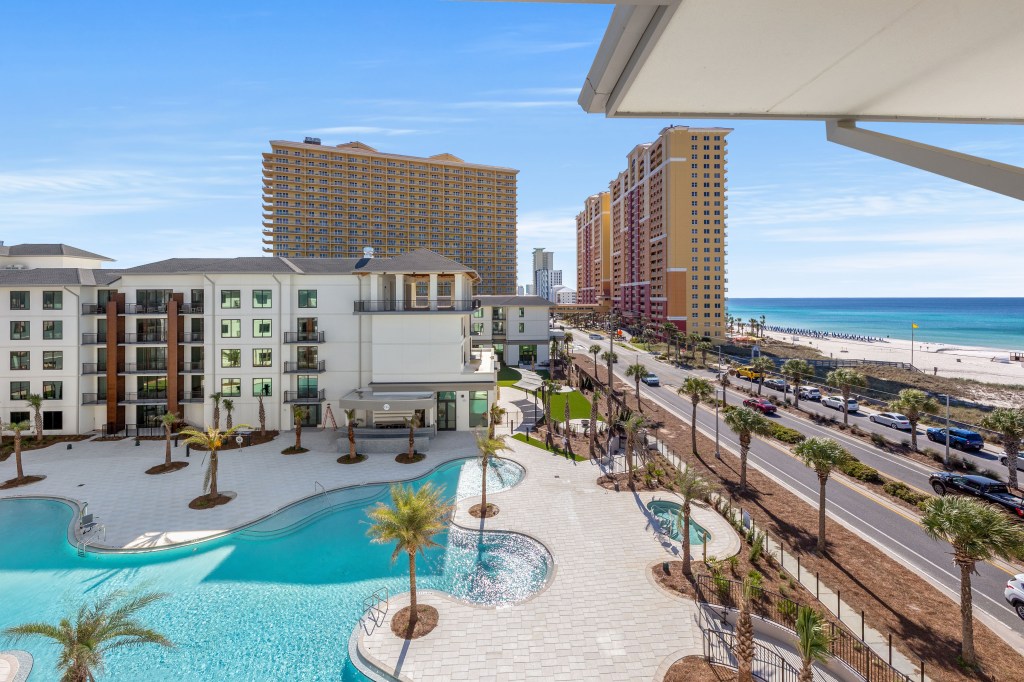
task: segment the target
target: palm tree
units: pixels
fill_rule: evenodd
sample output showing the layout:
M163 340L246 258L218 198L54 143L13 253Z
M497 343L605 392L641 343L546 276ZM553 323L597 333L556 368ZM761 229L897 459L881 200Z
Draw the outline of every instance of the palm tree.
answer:
M757 330L758 320L755 318L750 318L748 321L751 331L751 335L757 336Z
M745 577L740 591L739 610L735 630L735 649L734 654L737 660L737 682L753 682L752 665L755 652L755 646L754 631L750 612L753 601L759 591L756 585L750 580Z
M711 382L706 379L691 376L686 378L681 386L677 390L678 394L688 397L692 405L691 428L691 436L692 454L697 455L697 411L699 403L708 401L716 392Z
M796 408L799 409L799 394L801 385L807 377L814 376L814 370L812 366L804 360L798 359L789 359L781 366L781 372L793 387L795 403Z
M701 354L702 364L705 367L707 367L707 354L714 348L713 344L706 338L699 342L696 347Z
M691 575L691 552L689 536L690 521L693 500L705 499L712 491L712 485L699 475L693 467L687 467L676 478L677 493L682 497L682 501L677 525L683 552L683 571L685 575Z
M758 323L761 337L764 338L765 326L766 319L765 315L761 315Z
M748 408L739 407L729 411L725 416L724 421L737 435L740 443L740 457L741 461L740 474L740 484L741 490L746 491L747 458L751 442L752 435L766 436L770 434L772 423L760 414Z
M233 400L225 398L222 402L223 407L226 413L226 428L231 430L233 421L232 414L234 408L234 404Z
M415 430L419 425L419 419L418 414L414 413L412 417L403 419L409 430L408 435L408 446L407 457L410 461L414 459L416 454L415 445Z
M222 447L224 439L231 437L237 430L250 427L244 424L240 424L222 433L217 427L208 427L206 431L191 427L184 428L179 433L186 438L186 444L209 450L208 465L204 475L204 480L203 484L204 492L211 501L219 498L218 481L217 477L218 471L218 450Z
M349 461L355 461L357 455L356 450L355 430L356 418L356 410L352 409L348 409L344 411L347 424L347 436L349 444Z
M691 364L694 364L696 360L696 353L697 345L704 339L698 332L691 332L687 334L687 344L690 350L690 360Z
M800 606L797 615L795 626L797 637L797 648L802 660L802 666L798 678L799 682L813 682L813 662L824 663L830 655L831 635L824 630L824 621L820 613L807 606Z
M646 422L642 415L631 415L624 419L619 421L619 425L625 433L626 437L626 466L629 477L632 478L634 466L634 449L636 437L644 426Z
M35 435L35 442L41 442L43 434L43 423L41 410L43 403L43 397L38 394L29 394L26 399L29 405L34 411Z
M292 409L293 422L295 434L295 445L293 446L296 451L301 451L302 449L301 441L302 425L303 421L308 417L309 411L307 407L299 405L295 405Z
M947 542L953 547L953 562L960 568L961 586L961 617L962 633L961 657L966 666L977 667L977 660L974 647L971 577L977 563L988 561L996 557L1010 560L1024 556L1024 530L1017 520L1013 519L998 508L975 499L959 496L929 498L923 505L924 513L921 522L926 534L934 540Z
M594 356L594 366L595 370L594 375L595 381L597 379L598 356L601 351L601 347L597 344L593 344L588 348L588 352Z
M554 444L553 437L555 427L553 421L551 406L552 393L557 389L557 384L553 381L549 379L545 379L542 384L543 396L543 406L546 428L545 442L548 449L552 448Z
M1008 477L1009 485L1014 488L1018 487L1017 465L1020 443L1024 433L1024 411L1017 409L998 408L982 419L982 425L986 428L999 432L1003 439L1003 448L1007 457Z
M54 641L61 648L56 666L63 682L92 682L104 668L104 655L113 649L151 644L167 647L174 646L169 640L158 632L145 626L132 618L142 609L165 596L159 592L131 597L120 591L113 591L91 605L82 605L73 619L64 617L58 625L40 622L30 623L4 629L4 634L17 640L27 636L42 636Z
M173 426L179 420L174 413L168 411L159 418L165 430L165 467L169 468L172 463L171 436Z
M646 367L640 363L635 363L628 366L626 370L626 376L634 379L635 381L638 410L642 412L642 406L639 385L640 387L640 380L648 374Z
M807 466L814 469L817 475L819 483L819 499L817 553L824 553L826 546L825 530L826 512L826 485L830 474L833 469L848 459L849 455L837 441L828 438L814 437L805 440L794 447L793 451Z
M598 403L600 399L600 391L596 386L591 397L591 406L589 426L589 455L592 460L596 457L596 441L598 417Z
M868 384L864 375L854 370L843 368L838 368L829 372L826 377L826 383L830 386L835 387L840 389L843 400L843 405L844 425L848 425L848 403L852 387L864 387Z
M15 480L21 480L25 478L22 461L22 432L31 428L30 423L26 421L8 423L7 427L13 432L14 446L14 451L16 466L16 476Z
M410 582L410 605L409 632L413 630L418 619L418 610L416 590L416 554L425 552L427 548L440 546L432 537L445 530L452 507L442 499L442 489L428 482L416 490L411 486L392 485L391 490L392 506L379 501L377 506L366 513L373 523L368 530L372 542L381 544L396 542L392 558L394 562L402 552L408 553Z
M257 396L258 402L258 416L261 437L266 435L266 413L262 394Z
M489 410L489 419L488 430L489 438L495 438L497 424L503 419L507 412L499 403L495 402L491 406Z
M906 416L910 424L911 446L913 450L917 452L917 425L924 413L935 412L939 409L938 403L932 398L920 390L908 388L900 391L895 400L889 403L889 408Z
M509 450L506 442L505 437L496 438L492 436L484 436L478 433L476 437L479 458L482 470L482 482L481 517L485 518L488 516L489 508L486 497L487 493L487 470L490 463L497 459L501 459L499 452Z
M760 375L758 382L758 395L761 395L765 377L768 372L773 372L775 369L775 363L767 357L759 356L751 361L750 366L751 369Z
M563 403L563 428L564 442L568 454L572 455L571 441L569 437L570 433L571 411L569 396L567 394Z
M678 329L675 324L665 321L660 328L662 337L666 345L666 352L670 351L669 345L671 341Z
M224 395L220 392L215 392L208 397L214 402L213 417L214 427L219 430L221 401Z

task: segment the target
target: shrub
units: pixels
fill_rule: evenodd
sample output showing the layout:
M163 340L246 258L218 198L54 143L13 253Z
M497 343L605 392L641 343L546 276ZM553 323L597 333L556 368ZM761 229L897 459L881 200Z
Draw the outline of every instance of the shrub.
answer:
M850 427L851 432L855 435L859 436L863 434L863 432L858 425L854 424Z
M885 447L888 442L885 437L880 434L876 433L871 433L870 438L871 442L878 447Z
M909 447L911 446L911 442L909 439L905 438L901 440L900 444L904 447Z
M883 490L888 494L892 496L905 501L913 505L918 505L929 498L929 496L915 491L902 482L898 481L889 481L883 485Z
M727 578L720 572L716 574L712 574L712 580L716 591L720 597L723 603L727 603L729 599L731 585L729 579Z
M807 436L794 429L772 422L771 425L771 436L777 440L789 444L796 444L805 440Z
M755 534L750 548L748 557L751 563L758 563L759 560L763 552L766 538L764 532L756 533Z
M1002 481L1001 474L1000 472L992 469L978 469L978 473L981 475L998 481Z
M929 457L934 461L938 463L944 463L944 456L940 453L930 448L926 448L921 451L921 453Z
M840 464L838 468L846 475L864 482L873 483L882 483L882 478L877 470L862 463L851 455L846 461Z
M727 561L729 565L730 571L733 575L736 575L738 569L739 563L738 555L734 555L729 557Z
M798 607L796 603L787 598L778 601L778 612L783 623L790 624L795 623L798 611Z
M753 599L759 599L763 593L763 575L755 569L751 569L748 573L747 577L747 581L751 588L751 594Z

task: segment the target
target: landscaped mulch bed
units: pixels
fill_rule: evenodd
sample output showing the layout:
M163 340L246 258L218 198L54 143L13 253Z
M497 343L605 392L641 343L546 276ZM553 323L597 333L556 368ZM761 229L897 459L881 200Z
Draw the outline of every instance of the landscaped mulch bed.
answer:
M222 444L218 451L242 449L252 446L259 445L271 442L279 435L279 431L268 430L265 435L261 435L258 431L253 431L251 435L251 439L243 436L243 443L240 447L234 440L234 436L222 438ZM205 447L191 445L191 450L202 451L206 451ZM176 443L179 439L172 437Z
M303 454L309 452L308 448L300 447L295 447L294 445L286 448L281 451L281 454L286 455L294 455Z
M44 435L41 441L36 441L33 434L23 433L22 440L22 452L48 447L57 443L78 442L87 440L92 437L89 435ZM13 454L14 450L13 438L10 436L5 436L3 440L3 444L0 448L0 462L4 462Z
M702 656L689 656L678 660L670 667L663 678L664 682L730 682L736 678L736 673L735 669L710 664Z
M207 495L203 495L192 500L188 505L190 509L199 510L211 509L215 507L225 505L234 499L236 495L221 493L214 497Z
M487 503L487 510L486 514L483 513L481 504L474 504L469 510L469 514L475 518L490 518L496 516L499 512L499 508L495 505L491 503Z
M147 469L145 473L151 475L157 475L174 472L182 469L188 466L189 462L177 460L179 461L173 461L169 464L165 463Z
M425 453L415 452L413 456L409 457L408 453L404 452L395 457L395 462L402 464L411 464L423 461L426 457Z
M341 464L357 464L368 460L368 455L357 453L355 457L351 458L348 454L340 456L336 461Z
M28 475L23 477L10 479L0 484L0 490L12 489L32 484L44 480L46 476Z
M755 469L748 468L748 491L742 495L738 485L739 459L728 452L721 461L714 458L714 442L698 433L698 456L691 455L689 426L645 399L644 414L664 424L657 435L690 466L717 485L722 492L750 513L757 525L785 544L787 551L800 558L804 570L820 573L821 581L842 592L843 600L855 610L865 610L868 625L885 634L892 632L895 646L913 661L925 660L927 675L937 682L969 680L1013 681L1019 679L1024 658L975 618L975 644L983 672L977 675L966 674L956 663L960 647L960 606L911 569L892 559L877 547L831 519L826 520L830 551L823 557L814 553L817 530L817 509ZM593 364L589 357L577 354L576 361L593 375ZM599 379L607 381L604 366L598 368ZM615 378L616 389L621 389L624 383Z
M414 629L410 630L409 621L412 611L410 606L404 607L396 613L391 622L391 630L396 636L411 640L427 635L436 627L439 617L438 611L432 606L424 604L417 604L417 621Z

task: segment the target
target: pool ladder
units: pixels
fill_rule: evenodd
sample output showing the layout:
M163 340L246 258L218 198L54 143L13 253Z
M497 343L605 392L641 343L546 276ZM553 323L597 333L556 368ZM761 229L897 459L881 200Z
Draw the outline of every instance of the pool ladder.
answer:
M376 590L370 595L363 600L363 612L360 618L360 624L367 636L371 636L376 628L382 626L388 612L389 602L389 592L386 586Z
M323 500L324 505L324 509L326 509L330 506L327 493L325 486L318 481L315 481L314 488L314 495L319 490Z
M105 525L97 525L91 532L89 538L81 538L76 542L77 553L80 558L84 558L86 555L86 551L89 545L95 540L97 535L101 535L103 540L105 540Z

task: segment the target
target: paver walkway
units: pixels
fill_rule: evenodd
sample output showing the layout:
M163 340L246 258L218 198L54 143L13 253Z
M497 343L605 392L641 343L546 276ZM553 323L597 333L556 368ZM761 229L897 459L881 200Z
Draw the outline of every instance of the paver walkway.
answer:
M485 528L521 531L544 543L554 556L555 570L546 589L524 604L495 609L469 605L435 593L424 593L424 600L440 610L440 625L427 637L407 643L390 633L390 619L371 636L360 636L360 653L382 668L409 680L505 680L528 679L563 680L651 680L665 659L701 652L701 641L693 602L671 596L648 579L650 564L678 558L679 544L660 534L644 506L655 497L667 497L666 493L609 492L595 485L601 469L589 462L575 463L517 441L508 441L514 450L512 457L526 466L527 476L517 487L487 497L501 508L499 516L487 520ZM694 519L713 534L708 553L726 557L738 550L741 542L725 521L709 510L695 508ZM481 522L468 516L468 508L479 500L472 498L460 502L455 519L460 525L477 528ZM409 602L406 594L392 600L388 618Z

